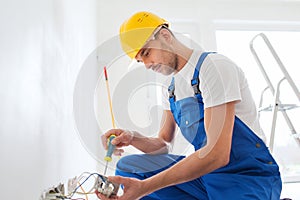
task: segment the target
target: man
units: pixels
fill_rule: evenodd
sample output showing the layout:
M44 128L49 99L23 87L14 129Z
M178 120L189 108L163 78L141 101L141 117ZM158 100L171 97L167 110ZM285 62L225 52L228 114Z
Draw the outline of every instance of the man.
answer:
M216 53L209 53L191 49L179 42L168 27L168 22L152 13L146 12L138 12L123 23L120 29L120 37L123 49L128 56L144 63L147 69L151 69L159 73L173 76L168 92L168 102L164 102L163 122L157 138L148 138L137 132L115 129L108 131L103 137L103 142L112 134L118 135L112 142L118 149L124 146L132 145L146 154L140 155L131 155L122 158L118 163L115 177L109 177L110 181L122 184L125 192L122 196L111 198L122 200L147 199L185 199L189 200L198 199L204 200L235 199L240 200L259 199L278 200L281 192L281 180L278 166L266 147L257 116L256 108L243 73L234 63L224 56ZM176 126L178 126L185 137L195 148L195 152L186 157L167 154L168 145L174 138ZM97 194L99 198L106 199L103 195Z

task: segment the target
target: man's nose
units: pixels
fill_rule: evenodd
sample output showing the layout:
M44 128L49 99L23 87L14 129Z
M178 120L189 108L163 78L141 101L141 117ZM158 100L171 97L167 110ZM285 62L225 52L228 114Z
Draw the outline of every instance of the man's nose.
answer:
M136 57L137 62L141 63L145 63L144 64L146 68L147 69L151 69L151 68L153 64L154 63L152 63L146 59L144 59L140 57Z

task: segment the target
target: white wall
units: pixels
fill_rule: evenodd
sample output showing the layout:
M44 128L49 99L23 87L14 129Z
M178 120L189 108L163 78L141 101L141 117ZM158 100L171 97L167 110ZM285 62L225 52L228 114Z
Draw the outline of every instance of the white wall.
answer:
M295 1L277 0L215 0L211 1L207 0L187 0L183 2L168 0L161 1L155 0L153 1L143 0L123 1L113 0L108 3L100 3L101 12L99 13L100 19L106 19L100 23L110 28L102 32L101 33L102 38L109 38L117 33L119 27L114 25L120 24L132 13L143 10L148 10L158 14L171 22L171 28L176 31L181 32L188 32L184 29L188 27L193 30L198 31L197 33L193 32L192 33L194 41L201 43L205 48L210 49L215 48L215 42L214 33L215 25L212 23L216 20L242 20L251 21L255 20L270 21L294 21L299 22L300 18L299 10L300 6L300 2Z
M1 198L6 199L38 199L41 191L60 182L86 171L95 170L95 163L83 148L75 130L72 113L72 102L74 84L78 71L87 55L96 47L98 34L97 25L97 1L69 1L49 0L45 1L33 0L26 1L19 0L1 1L0 10L0 109L0 159L0 173L1 180L0 184Z
M216 50L216 45L214 32L216 25L212 23L216 20L257 20L270 21L274 20L287 21L300 21L300 3L276 0L222 1L199 1L195 0L179 1L166 0L162 1L130 0L112 0L108 1L100 0L46 0L42 1L34 0L24 1L20 0L2 1L0 3L0 139L0 174L1 180L0 184L1 198L6 199L37 199L41 191L46 188L86 171L92 171L96 169L96 163L83 147L75 129L72 113L73 89L77 75L83 62L97 46L117 35L119 26L124 20L134 12L142 10L150 10L171 21L174 31L190 33L195 41L201 43L207 50Z

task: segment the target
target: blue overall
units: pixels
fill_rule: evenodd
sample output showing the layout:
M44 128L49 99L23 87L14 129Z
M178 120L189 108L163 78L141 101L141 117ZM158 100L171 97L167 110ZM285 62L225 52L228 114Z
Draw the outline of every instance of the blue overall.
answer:
M213 200L230 200L234 199L239 200L279 200L282 185L278 166L268 150L264 142L246 125L237 117L235 117L232 140L232 144L229 163L225 166L203 176L191 181L161 189L141 199L146 200L153 200L157 199L168 200L173 200L177 199L186 200L204 200L208 199ZM185 138L193 145L196 151L206 144L206 135L204 127L204 108L201 93L199 90L199 73L202 63L209 52L206 52L201 55L197 64L191 84L194 89L195 96L176 101L175 93L174 78L169 87L169 99L172 113L176 122ZM140 155L131 155L121 158L117 165L116 175L145 179L164 170L185 157L171 154L153 155L142 154Z

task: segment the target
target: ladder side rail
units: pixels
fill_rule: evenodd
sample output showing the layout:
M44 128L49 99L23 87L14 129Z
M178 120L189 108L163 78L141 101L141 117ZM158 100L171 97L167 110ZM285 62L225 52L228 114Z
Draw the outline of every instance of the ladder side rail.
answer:
M277 118L277 114L279 107L280 103L281 105L280 98L280 88L281 84L285 79L286 81L286 77L284 77L278 82L277 87L275 93L274 103L273 108L273 114L271 130L269 146L271 152L273 152L274 143L275 135L275 130ZM292 136L297 136L297 134L293 125L285 110L280 110L286 120L287 123L290 129ZM300 147L300 139L299 137L295 137L296 142Z
M259 104L258 109L259 107L258 114L258 118L260 118L260 112L265 110L266 109L262 109L264 99L264 95L267 90L270 89L268 85L261 93Z
M266 39L266 36L262 33L260 33L253 38L250 43L250 49L261 71L268 85L269 90L270 89L273 96L275 95L275 91L274 87L267 74L257 53L254 48L253 43L256 38L260 36L263 37L264 35ZM281 112L292 134L295 138L298 144L300 145L300 139L299 137L295 137L298 135L297 134L293 125L288 115L285 110L281 110ZM281 104L281 102L278 95L278 104ZM300 95L298 92L298 94L296 93L297 96ZM267 45L269 49L271 47ZM278 56L275 52L275 54L278 58ZM283 71L284 75L286 75ZM273 54L272 54L273 56L275 55ZM266 87L265 90L267 89ZM260 104L262 103L261 101ZM291 78L290 79L291 81ZM264 94L264 91L263 92ZM262 99L261 100L262 102ZM277 115L276 116L277 118Z
M253 44L254 40L260 35L255 36L251 41L250 44L250 49L258 65L263 76L267 83L267 84L271 91L272 95L274 95L275 91L274 87L272 83L269 78L269 77L266 72L260 59L259 58L259 57L255 49L254 48Z
M286 79L290 85L298 99L300 102L300 94L298 89L288 72L282 62L272 45L266 35L262 33L258 34L262 37L269 49L277 63L285 77L279 81L278 86L279 86L284 79ZM285 110L283 110L281 111L290 129L292 135L295 136L297 135L296 131L292 123ZM300 138L296 137L295 138L296 140L299 145L300 145ZM281 103L278 95L278 103L281 104Z
M260 35L263 39L268 47L273 56L276 61L282 72L286 78L286 79L290 85L298 99L300 102L300 94L298 89L296 85L292 79L290 75L286 69L278 55L272 45L269 40L264 33L260 33Z
M279 106L280 105L281 105L280 97L278 96L279 97L275 99L275 103L276 101L277 103L278 104L274 103L273 108L273 117L275 116L274 111L276 105L276 113L278 110L282 113L283 116L290 130L292 136L294 136L296 140L300 147L300 138L296 132L296 131L287 113L285 110L279 110ZM259 104L259 108L261 108L263 104L263 97L265 93L268 89L270 89L271 88L267 87L262 91L261 96L260 102ZM277 121L272 121L272 125L270 137L272 138L272 134L274 134L274 130L272 129L276 127L274 126L273 128L273 123L275 126L275 122ZM260 120L260 112L265 110L263 109L258 112L258 117ZM280 89L278 87L278 89L276 91ZM272 141L272 139L269 140ZM285 79L284 77L283 80ZM277 118L277 113L276 115ZM270 144L272 143L271 141ZM276 98L276 95L275 96Z
M278 82L277 87L275 93L274 103L273 108L273 113L271 129L270 138L269 144L270 152L273 152L274 141L275 137L275 129L276 125L277 117L278 108L280 103L279 99L280 93L280 86L283 80L285 80L285 78L283 78Z
M286 111L284 110L280 110L280 111L282 114L290 130L291 134L291 136L293 136L296 141L296 142L300 148L300 138L298 133L297 135L297 133L294 126L291 121ZM279 100L278 98L278 103L281 104L280 98Z

